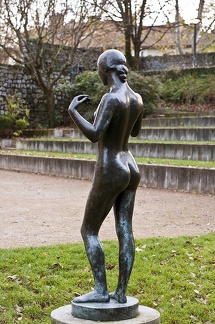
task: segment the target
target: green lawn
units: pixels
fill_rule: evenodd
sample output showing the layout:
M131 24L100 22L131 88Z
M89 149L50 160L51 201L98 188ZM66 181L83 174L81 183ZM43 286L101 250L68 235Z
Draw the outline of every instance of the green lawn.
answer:
M215 233L209 234L195 237L161 238L142 239L136 240L136 255L135 262L127 293L131 296L138 298L141 305L147 306L157 309L161 314L161 324L190 324L194 323L203 324L215 323ZM74 296L90 291L93 286L92 276L82 244L68 244L34 248L1 249L0 268L0 285L1 289L0 300L0 324L8 324L20 322L24 324L33 323L50 324L50 314L53 309L69 304ZM118 269L118 246L116 241L103 242L103 246L106 253L106 262L109 290L113 291L116 284Z
M214 145L215 143L215 141L188 141L164 140L157 140L131 139L130 138L129 143L138 143L145 144L149 143L154 144L188 144L193 145L191 144L198 145L207 145L209 144ZM24 138L20 140L29 141L45 141L64 142L91 142L86 138L68 138L64 137L60 138L42 137L38 138Z

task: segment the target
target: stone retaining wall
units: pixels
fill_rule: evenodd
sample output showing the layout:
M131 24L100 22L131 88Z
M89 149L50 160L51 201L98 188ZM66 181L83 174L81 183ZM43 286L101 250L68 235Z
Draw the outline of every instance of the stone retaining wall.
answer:
M215 161L215 145L211 144L185 144L187 143L179 144L157 143L129 143L129 148L132 154L136 157L152 158L169 159L189 160L206 161ZM97 150L97 145L88 141L65 141L27 140L0 140L0 147L4 148L8 147L12 147L18 150L36 151L57 152L62 152L76 154L96 154Z
M209 169L186 167L178 167L162 165L154 165L138 164L140 170L141 176L140 186L175 190L191 192L206 193L215 194L215 169ZM41 157L10 155L0 155L0 169L30 172L75 178L92 180L95 166L95 161L72 159L65 159Z
M155 71L170 70L177 70L181 69L192 68L193 62L193 55L191 54L185 54L183 55L167 55L150 57L150 56L146 57L141 60L141 69L146 71L151 70ZM197 54L197 67L206 67L215 66L215 53L201 53Z
M212 115L212 112L207 112L208 116L204 116L202 111L202 116L192 116L192 114L188 117L179 116L175 117L171 117L165 116L167 117L151 118L147 118L143 119L142 123L142 127L171 127L206 127L215 126L215 110L213 111L214 115Z
M23 68L19 66L4 65L0 64L0 114L4 114L6 107L6 100L7 96L16 95L16 96L25 100L27 104L31 106L38 105L38 100L41 95L41 92L33 81L31 75Z
M215 128L213 127L205 127L200 128L196 127L190 128L142 128L138 136L137 135L137 139L152 140L161 140L182 141L215 141Z
M44 96L41 90L32 78L28 71L23 67L16 65L10 65L0 64L0 114L4 114L6 110L7 104L6 98L9 96L14 95L18 98L22 98L24 100L24 104L26 108L30 109L31 112L30 117L30 123L32 127L36 127L40 125L41 121L48 120L46 116L46 111L44 111ZM88 69L93 70L97 69L96 63L98 57L101 52L101 49L93 49L87 51L83 49L78 49L77 57L75 60L76 64L79 60L81 65ZM58 107L58 111L62 111L65 110L66 114L66 118L68 118L67 108L71 98L69 98L62 92L58 91L56 95L56 106ZM70 80L71 77L69 69L66 75L63 76L64 79Z

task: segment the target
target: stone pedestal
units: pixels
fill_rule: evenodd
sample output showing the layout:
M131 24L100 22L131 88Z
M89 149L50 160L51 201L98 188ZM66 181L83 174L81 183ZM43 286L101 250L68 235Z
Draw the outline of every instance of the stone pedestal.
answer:
M151 308L143 306L138 305L138 301L134 298L128 297L128 303L124 304L118 304L113 301L108 303L80 303L76 309L77 303L73 303L72 307L69 305L64 306L52 311L51 316L51 324L94 324L97 322L101 322L105 324L115 323L126 324L160 324L160 316L159 312ZM78 315L85 316L87 313L91 316L97 319L85 319L72 316L77 313L77 311ZM127 317L133 314L135 317L125 319L125 313ZM124 316L124 319L119 320L120 316ZM83 310L83 304L85 305ZM129 304L126 306L124 305Z
M115 299L110 299L110 301L106 303L80 303L76 303L72 302L72 315L78 318L96 321L117 321L129 319L136 317L139 314L138 309L139 303L137 299L131 297L127 297L127 302L122 304L118 303Z

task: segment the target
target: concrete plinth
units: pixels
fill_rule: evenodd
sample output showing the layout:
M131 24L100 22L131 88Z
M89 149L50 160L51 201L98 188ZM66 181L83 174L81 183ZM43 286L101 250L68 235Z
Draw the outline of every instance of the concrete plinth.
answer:
M119 321L114 318L108 321L104 321L101 319L96 321L92 320L82 319L75 317L73 317L71 313L72 309L71 310L71 305L67 305L54 310L51 314L51 323L54 324L94 324L97 322L101 322L104 324L110 324L111 322L123 324L159 324L160 322L160 316L159 312L151 308L143 306L139 306L138 309L138 313L139 313L136 317L124 320Z
M78 318L96 321L110 321L119 321L133 318L137 316L139 312L138 313L138 308L139 304L138 299L131 297L127 297L127 303L119 303L114 299L110 299L110 302L100 303L96 302L86 303L76 303L72 300L72 315Z

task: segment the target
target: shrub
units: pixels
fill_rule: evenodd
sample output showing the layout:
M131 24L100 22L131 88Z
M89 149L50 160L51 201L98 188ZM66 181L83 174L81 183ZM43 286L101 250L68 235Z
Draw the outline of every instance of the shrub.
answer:
M15 129L16 120L14 116L8 115L1 115L0 118L0 137L4 138L7 137L11 137L13 134L13 129Z
M25 103L24 102L21 98L17 98L16 96L10 96L6 98L7 102L7 110L5 114L5 115L0 116L0 137L8 137L17 136L21 135L23 129L25 129L28 125L29 110L24 107Z
M15 136L19 136L21 135L23 130L26 128L27 128L28 124L29 123L25 120L27 119L22 118L24 119L20 119L16 120L15 129L17 130L12 134Z
M86 71L75 77L73 84L67 84L69 83L62 84L57 87L56 91L62 91L72 99L74 97L81 94L86 94L90 96L91 100L87 105L79 106L78 111L89 121L93 121L93 114L99 103L102 97L109 89L103 85L99 77L97 72ZM152 111L156 106L157 100L159 99L162 87L161 82L155 77L144 77L143 75L133 72L129 72L128 79L129 84L132 89L137 92L142 96L144 103L144 109L146 114Z
M215 98L214 90L215 76L213 75L203 75L199 76L189 75L179 77L179 78L175 80L170 79L164 82L163 87L163 91L161 97L164 101L183 104L198 104L209 103L214 102Z
M142 96L144 105L144 109L145 115L146 115L152 112L156 107L162 91L162 84L158 78L154 76L149 77L135 72L129 72L128 77L128 82L131 87L134 91L139 93Z
M59 84L55 90L56 92L60 91L64 93L65 96L69 98L68 106L72 99L76 96L82 94L86 94L90 96L91 100L85 105L81 105L78 109L81 115L83 115L86 120L93 122L93 114L100 101L102 96L107 90L107 88L103 86L100 80L97 72L86 71L78 75L77 75L72 84L68 83L63 83Z
M87 105L81 106L80 106L78 110L87 120L92 121L93 119L93 114L101 99L105 92L107 92L107 88L103 85L99 77L97 72L87 71L85 71L76 77L71 87L71 91L70 93L72 98L80 94L87 94L91 98L90 103L89 101Z

